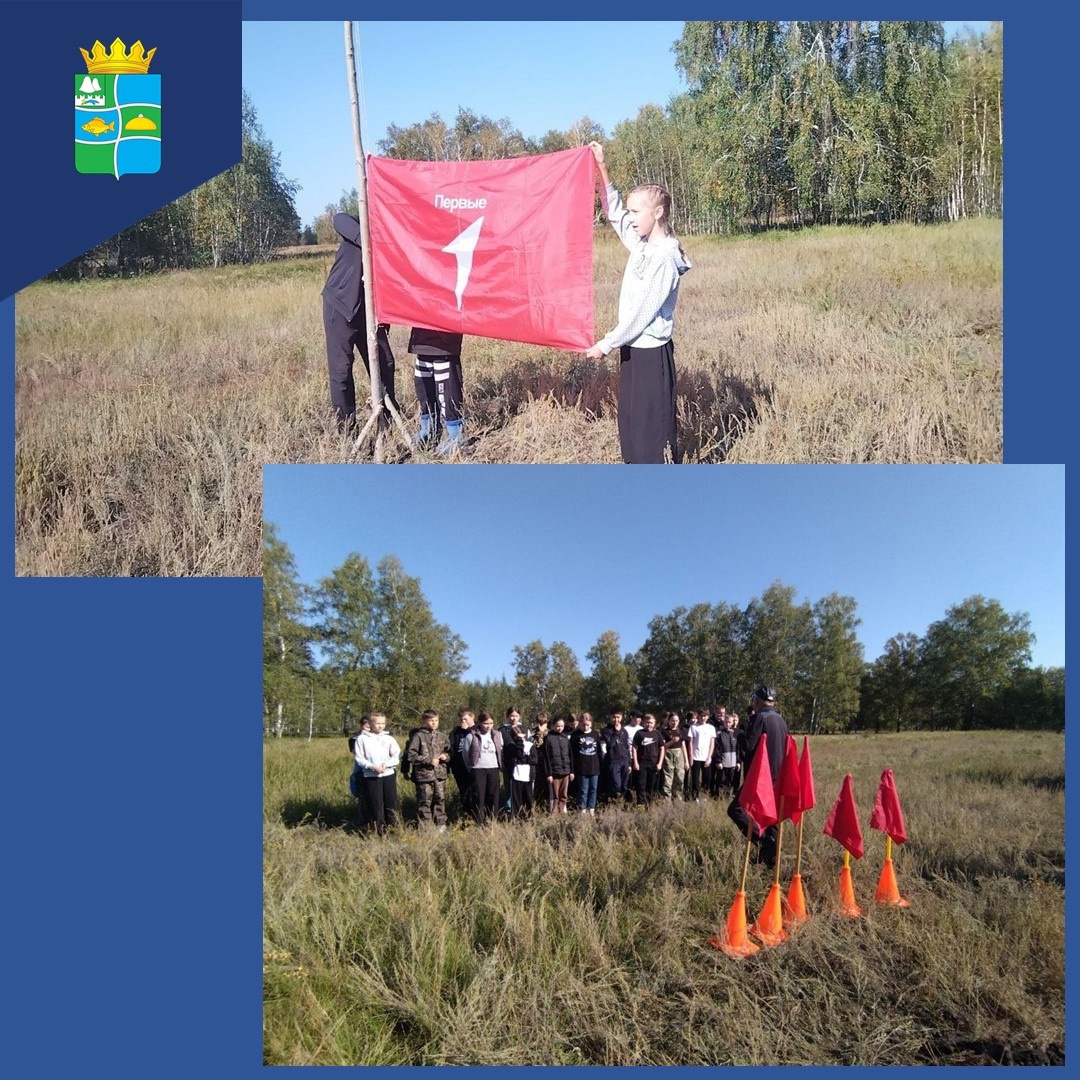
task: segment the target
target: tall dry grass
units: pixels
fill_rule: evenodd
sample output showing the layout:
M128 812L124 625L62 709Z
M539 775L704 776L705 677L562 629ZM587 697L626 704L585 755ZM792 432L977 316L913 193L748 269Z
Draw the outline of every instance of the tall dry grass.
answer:
M319 291L331 259L322 255L251 267L168 273L137 280L35 284L16 298L16 571L26 575L258 575L262 464L364 461L371 455L337 434L328 405ZM973 221L930 227L840 228L734 239L694 238L685 243L695 268L685 277L676 324L679 438L687 462L994 462L1002 456L1002 238L1000 221ZM467 339L463 355L470 443L462 459L476 463L617 463L620 459L616 426L617 362L487 339ZM625 252L605 231L595 253L597 334L614 324ZM416 413L405 327L395 327L390 336L398 361L397 395L411 421ZM413 455L395 431L385 438L386 460L435 462L430 454Z
M740 880L744 844L719 803L663 805L642 813L605 809L594 819L537 816L532 822L453 828L443 835L402 827L381 840L356 834L344 782L350 765L342 739L264 745L264 1060L270 1064L557 1065L1064 1063L1064 761L1061 735L979 732L825 737L812 742L818 803L804 824L802 864L811 919L782 945L736 962L705 944L723 922ZM893 767L910 838L893 852L905 910L877 906L872 897L883 860L883 837L866 828L881 769ZM821 830L844 774L852 771L867 855L852 864L856 895L866 914L853 921L840 913L837 898L842 849ZM746 891L752 920L765 899L772 875L752 865ZM780 862L784 890L794 867L794 835L786 826ZM408 815L412 814L411 784L400 782Z

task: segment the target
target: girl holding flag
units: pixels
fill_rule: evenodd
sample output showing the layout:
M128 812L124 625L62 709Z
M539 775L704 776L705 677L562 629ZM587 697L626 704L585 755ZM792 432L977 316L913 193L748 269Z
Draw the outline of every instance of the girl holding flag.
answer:
M629 192L625 207L608 173L602 144L594 141L589 144L601 173L603 210L630 254L619 295L618 325L585 353L588 358L599 359L620 348L618 425L622 455L626 463L663 463L667 451L674 462L679 460L676 435L676 382L672 333L680 279L691 266L670 224L671 196L665 188L654 184L639 184Z

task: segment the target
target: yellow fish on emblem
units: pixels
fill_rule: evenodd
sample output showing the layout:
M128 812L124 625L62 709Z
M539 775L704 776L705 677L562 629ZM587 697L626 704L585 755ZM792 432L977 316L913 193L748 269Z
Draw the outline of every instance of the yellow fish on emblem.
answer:
M115 122L105 123L102 118L96 116L82 126L82 130L86 131L91 134L96 138L105 132L115 130Z

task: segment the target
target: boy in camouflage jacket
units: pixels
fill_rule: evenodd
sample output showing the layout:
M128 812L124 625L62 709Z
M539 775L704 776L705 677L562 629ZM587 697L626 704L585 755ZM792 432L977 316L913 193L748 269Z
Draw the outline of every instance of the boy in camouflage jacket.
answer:
M449 739L446 734L438 730L439 716L435 710L426 710L421 717L421 726L411 734L406 750L406 758L410 767L410 774L416 786L418 823L422 824L433 824L441 833L446 827L446 812L445 791L450 753Z

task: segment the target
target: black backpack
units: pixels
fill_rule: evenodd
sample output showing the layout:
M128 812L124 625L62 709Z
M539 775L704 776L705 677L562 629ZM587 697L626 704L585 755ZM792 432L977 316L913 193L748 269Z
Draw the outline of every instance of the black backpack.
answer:
M402 777L406 779L410 779L411 769L411 764L408 759L408 748L415 734L426 729L420 727L416 727L410 730L406 743L406 751L401 755L400 762L400 772Z
M348 785L350 793L354 798L360 798L361 793L359 786L359 782L361 775L361 770L357 762L354 761L353 768L348 781ZM351 756L355 754L355 747L356 735L348 735L348 742L349 752Z

